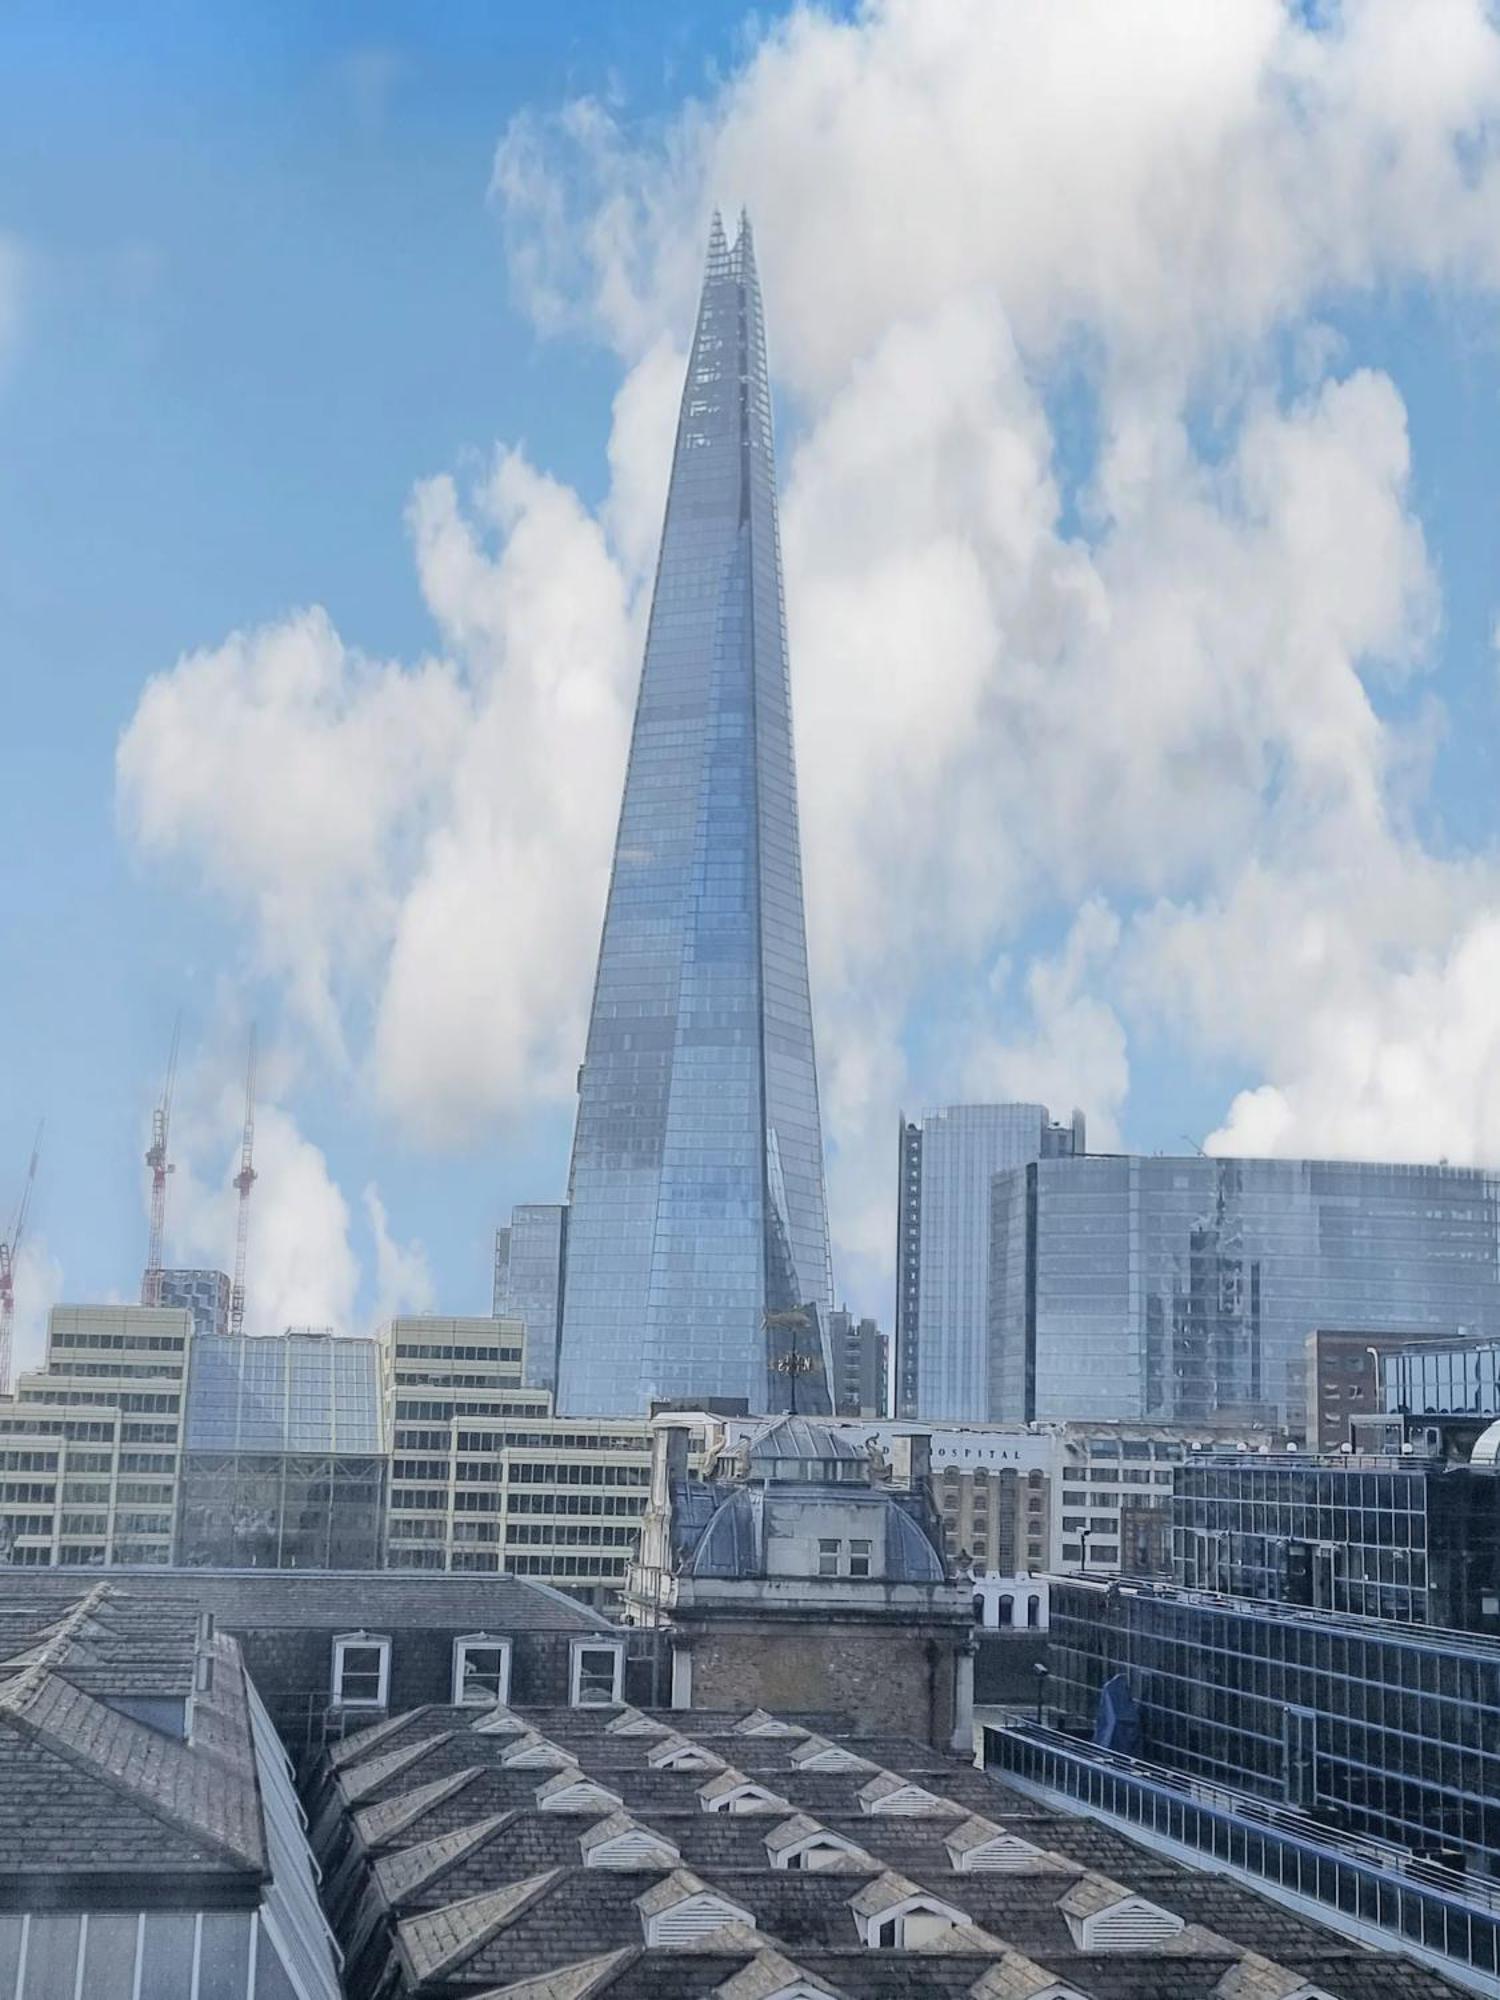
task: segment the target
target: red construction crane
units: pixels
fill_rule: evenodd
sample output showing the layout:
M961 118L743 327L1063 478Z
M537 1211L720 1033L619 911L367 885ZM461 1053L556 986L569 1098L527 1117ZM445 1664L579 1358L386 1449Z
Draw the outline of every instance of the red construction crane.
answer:
M245 1116L242 1137L240 1170L233 1183L239 1197L236 1255L230 1306L229 1331L236 1336L243 1332L248 1231L248 1198L256 1177L252 1162L254 1127L254 1097L256 1066L256 1034L253 1025L250 1031L247 1068Z
M167 1155L171 1110L179 1043L181 1019L179 1015L174 1023L166 1080L161 1100L153 1112L151 1145L145 1157L151 1173L150 1215L147 1258L142 1284L141 1301L144 1306L159 1306L160 1299L167 1177L175 1170Z
M37 1170L42 1129L39 1124L32 1150L27 1174L7 1238L0 1241L0 1395L8 1394L10 1389L14 1306L14 1269L21 1246Z

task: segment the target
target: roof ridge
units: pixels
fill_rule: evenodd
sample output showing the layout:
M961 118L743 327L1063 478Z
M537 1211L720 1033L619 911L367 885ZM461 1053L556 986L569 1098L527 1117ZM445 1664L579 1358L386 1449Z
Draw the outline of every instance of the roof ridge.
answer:
M159 1757L192 1763L199 1755L193 1747L155 1730L103 1702L55 1674L49 1674L30 1690L24 1706L6 1698L26 1675L0 1688L0 1717L25 1736L126 1799L154 1819L242 1867L252 1868L263 1878L267 1868L264 1846L264 1823L256 1778L257 1815L261 1819L262 1847L255 1853L247 1853L217 1831L210 1831L194 1816L159 1800L98 1757L89 1754L35 1714L38 1696L53 1689L54 1697L109 1717L110 1730L146 1740Z
M85 1593L50 1629L38 1646L24 1649L35 1655L19 1675L12 1678L0 1692L0 1698L11 1696L16 1702L24 1699L52 1669L54 1662L65 1652L75 1633L92 1615L105 1598L114 1594L114 1586L102 1579Z
M535 1875L400 1921L397 1926L398 1947L419 1983L445 1975L484 1947L500 1930L549 1892L567 1871L559 1866ZM454 1939L454 1932L469 1924L469 1934Z

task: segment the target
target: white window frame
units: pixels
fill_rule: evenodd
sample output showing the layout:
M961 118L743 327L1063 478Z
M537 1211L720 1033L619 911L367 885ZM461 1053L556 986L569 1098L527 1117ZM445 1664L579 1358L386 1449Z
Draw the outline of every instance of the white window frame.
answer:
M332 1706L339 1709L368 1710L384 1710L388 1705L392 1642L389 1635L361 1630L334 1635L332 1646L331 1681L330 1697ZM347 1697L343 1691L346 1653L356 1650L377 1650L379 1658L377 1695L373 1697Z
M617 1706L622 1703L625 1655L625 1641L610 1638L576 1637L571 1642L570 1659L569 1702L572 1707L590 1706L599 1707ZM610 1653L614 1662L610 1695L606 1696L589 1695L586 1699L581 1692L584 1655L589 1652Z
M512 1641L509 1637L485 1632L476 1632L454 1638L452 1652L452 1705L462 1707L484 1707L505 1706L509 1703L512 1666ZM471 1650L475 1652L488 1651L499 1652L501 1657L499 1694L465 1692L464 1668L467 1656Z

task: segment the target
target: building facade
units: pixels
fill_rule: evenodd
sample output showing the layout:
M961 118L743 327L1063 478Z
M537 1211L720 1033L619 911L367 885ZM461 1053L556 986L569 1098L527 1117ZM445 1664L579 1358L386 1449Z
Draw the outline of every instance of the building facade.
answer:
M857 1317L844 1307L830 1312L828 1320L834 1371L833 1384L834 1414L840 1417L883 1417L887 1410L888 1341L873 1318Z
M555 1390L565 1277L567 1210L566 1204L517 1204L512 1210L510 1223L497 1231L493 1316L520 1319L526 1328L524 1377L527 1386Z
M14 1397L0 1399L0 1564L22 1567L164 1564L175 1560L178 1487L192 1324L187 1309L113 1306L55 1306L49 1316L46 1364L19 1377Z
M1471 1342L1460 1344L1439 1343L1402 1348L1382 1356L1383 1396L1385 1410L1419 1413L1500 1416L1500 1342Z
M1499 1207L1495 1177L1470 1169L1313 1161L1093 1156L1047 1159L995 1178L991 1219L989 1389L992 1414L1045 1420L1084 1417L1275 1425L1305 1411L1306 1335L1318 1326L1376 1335L1468 1326L1484 1333L1500 1327Z
M1280 1454L1203 1454L1189 1459L1179 1470L1173 1513L1174 1574L1188 1588L1407 1623L1419 1623L1500 1637L1500 1474L1492 1467L1452 1463L1408 1448L1398 1455L1351 1453L1314 1461Z
M769 397L760 296L748 221L730 248L716 217L681 411L579 1096L572 1164L558 1405L567 1414L644 1414L654 1399L742 1396L750 1409L828 1406L830 1364L824 1323L832 1288L805 930ZM799 1386L789 1368L814 1363Z
M990 1395L987 1374L990 1269L991 1185L996 1174L1044 1157L1082 1154L1086 1128L1079 1112L1068 1125L1055 1123L1041 1104L1009 1103L952 1106L926 1112L919 1121L901 1120L899 1154L896 1345L896 1414L902 1417L977 1423L1001 1414Z
M1074 1722L1092 1725L1105 1680L1123 1673L1140 1710L1140 1756L1197 1778L1245 1790L1481 1875L1500 1874L1500 1746L1492 1722L1500 1707L1500 1643L1479 1637L1128 1583L1053 1578L1050 1593L1050 1695Z
M163 1269L154 1274L156 1296L153 1303L165 1307L185 1308L191 1313L194 1335L223 1337L228 1331L232 1288L229 1277L223 1272L205 1269Z
M382 1563L387 1468L378 1344L370 1339L291 1331L279 1337L199 1336L193 1343L181 1477L177 1560L185 1565L370 1571Z

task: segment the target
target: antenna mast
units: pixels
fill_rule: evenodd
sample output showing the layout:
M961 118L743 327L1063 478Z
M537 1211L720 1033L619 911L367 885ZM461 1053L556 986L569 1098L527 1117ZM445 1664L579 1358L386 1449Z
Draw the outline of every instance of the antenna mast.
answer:
M229 1332L239 1336L243 1331L248 1230L248 1198L256 1176L252 1162L254 1127L254 1099L256 1068L256 1033L253 1024L250 1031L247 1068L245 1117L242 1138L240 1170L233 1183L239 1197L236 1255L230 1307Z
M171 1110L180 1035L181 1015L175 1019L164 1091L152 1117L152 1141L145 1158L151 1173L150 1213L147 1260L142 1284L141 1304L156 1307L160 1302L167 1177L175 1170L167 1155Z
M11 1379L12 1337L14 1313L14 1276L15 1262L21 1247L38 1165L43 1127L39 1124L33 1145L27 1174L7 1239L0 1240L0 1395L9 1394Z

